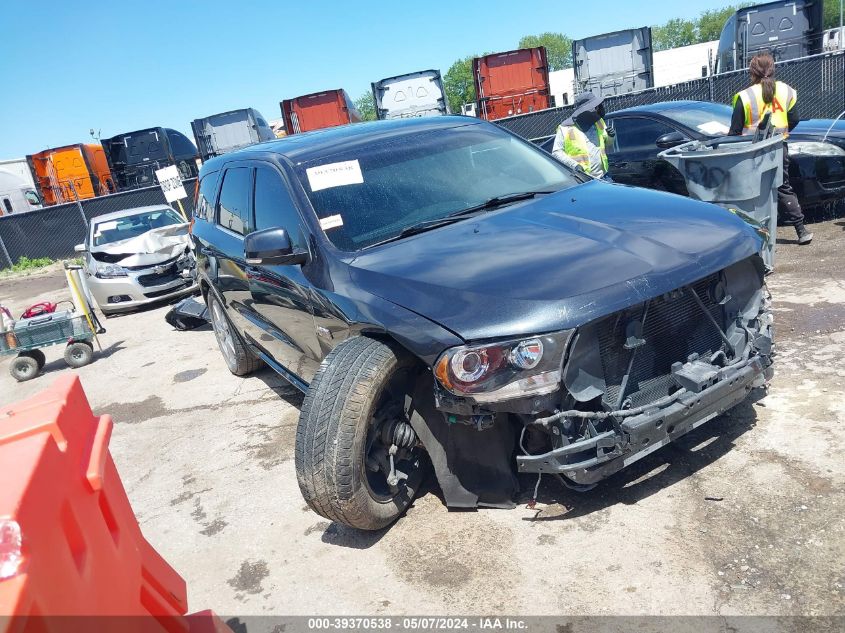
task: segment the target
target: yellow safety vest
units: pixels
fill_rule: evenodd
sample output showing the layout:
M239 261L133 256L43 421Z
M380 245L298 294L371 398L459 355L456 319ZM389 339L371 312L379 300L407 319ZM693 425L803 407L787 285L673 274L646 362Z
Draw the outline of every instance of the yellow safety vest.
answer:
M758 83L736 94L733 98L732 104L735 108L737 99L741 100L745 113L744 125L742 135L754 134L761 120L766 113L770 113L770 120L775 131L788 136L788 118L787 113L794 107L797 100L797 93L792 87L785 83L776 80L773 102L769 104L764 102L762 85Z
M588 174L590 170L590 161L587 136L579 129L575 126L564 126L562 125L558 128L563 130L564 138L564 152L578 163ZM606 153L606 143L608 136L606 130L606 125L603 119L599 119L595 125L597 133L598 143L601 158L602 166L606 173L608 170L608 161Z

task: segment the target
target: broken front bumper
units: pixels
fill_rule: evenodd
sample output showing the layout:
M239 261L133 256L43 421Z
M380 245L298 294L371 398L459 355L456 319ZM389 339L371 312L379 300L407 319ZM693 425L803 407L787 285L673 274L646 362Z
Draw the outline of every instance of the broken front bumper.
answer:
M592 484L605 478L656 450L736 405L745 399L751 389L772 374L767 358L757 355L741 363L721 369L718 381L697 393L685 391L672 402L664 407L649 409L637 415L621 419L616 430L610 430L539 455L516 456L518 471L526 473L555 473L564 475L577 484Z

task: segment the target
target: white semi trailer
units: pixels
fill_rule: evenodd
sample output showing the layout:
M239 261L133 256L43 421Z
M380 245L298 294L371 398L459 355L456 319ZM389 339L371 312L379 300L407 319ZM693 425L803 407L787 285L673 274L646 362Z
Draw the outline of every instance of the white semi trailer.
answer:
M434 116L450 114L440 72L436 70L426 70L383 79L372 84L372 89L377 119L383 119Z

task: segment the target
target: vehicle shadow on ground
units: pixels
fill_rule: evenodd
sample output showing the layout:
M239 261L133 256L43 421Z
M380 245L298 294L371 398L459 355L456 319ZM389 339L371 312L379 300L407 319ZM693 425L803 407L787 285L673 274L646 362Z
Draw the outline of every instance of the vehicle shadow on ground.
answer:
M200 294L198 290L192 293L183 295L176 297L170 297L122 311L111 314L101 314L108 320L116 319L122 317L130 316L151 311L168 306L172 306L189 297L196 297Z
M353 528L334 522L328 525L321 536L321 541L325 544L360 550L369 549L381 540L388 532L392 526L375 531L366 531ZM406 520L403 516L399 521Z
M126 341L121 340L112 343L101 350L95 346L94 356L91 364L94 364L103 359L109 358L113 353L126 349L122 344ZM71 369L63 358L57 358L46 363L39 374L39 376L64 370Z
M727 413L698 428L607 479L592 490L581 493L566 488L554 477L543 476L537 498L538 506L536 515L522 519L535 522L566 520L582 517L618 504L632 505L692 475L723 457L733 449L737 439L756 425L757 417L755 405L766 393L756 389L746 400ZM523 476L520 481L523 489L518 501L523 504L530 502L537 479L535 476ZM721 491L713 490L712 500L721 501ZM711 491L702 491L709 499Z
M299 410L301 410L304 394L269 367L264 367L251 376L260 380L282 400Z
M417 501L432 493L445 505L444 497L437 483L433 472L429 472L421 484L415 499L398 520L385 528L374 531L358 530L336 522L328 523L321 537L321 541L326 544L353 549L368 549L375 545L392 529L400 522L412 520L407 517L407 511L412 510Z

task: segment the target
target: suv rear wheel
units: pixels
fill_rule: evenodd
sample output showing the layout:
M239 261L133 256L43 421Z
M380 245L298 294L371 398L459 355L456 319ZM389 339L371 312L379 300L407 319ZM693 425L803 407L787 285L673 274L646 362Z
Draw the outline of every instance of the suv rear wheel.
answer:
M411 503L424 477L427 460L421 445L406 416L407 405L414 386L418 368L416 362L396 346L364 337L355 337L340 344L326 357L311 383L303 404L296 435L295 462L300 489L309 506L323 517L359 529L376 530L387 526L399 517Z
M253 372L259 368L262 362L248 347L244 341L232 326L224 310L222 303L209 291L207 301L212 325L220 350L231 373L239 376L243 376Z

